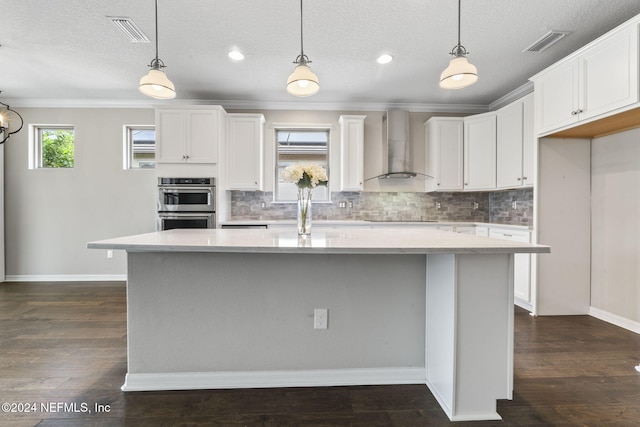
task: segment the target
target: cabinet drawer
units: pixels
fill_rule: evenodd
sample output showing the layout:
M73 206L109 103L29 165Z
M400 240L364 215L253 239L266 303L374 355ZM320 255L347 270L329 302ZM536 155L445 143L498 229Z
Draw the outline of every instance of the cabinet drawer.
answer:
M530 243L530 231L511 230L501 229L496 229L490 228L489 233L489 237L498 239Z

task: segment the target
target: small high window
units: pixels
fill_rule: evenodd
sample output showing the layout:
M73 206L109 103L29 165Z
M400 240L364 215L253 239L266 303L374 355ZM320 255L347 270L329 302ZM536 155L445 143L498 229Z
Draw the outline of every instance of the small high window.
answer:
M155 168L155 130L154 126L146 126L138 125L136 126L125 126L124 133L124 169L146 169Z
M298 163L312 163L324 167L329 177L328 161L329 157L328 149L329 145L330 129L324 128L316 129L276 129L276 171L275 202L297 201L297 188L294 184L283 182L281 175L282 170L290 165ZM313 201L330 201L330 193L327 186L318 186L313 191Z
M75 135L73 126L32 126L30 138L30 169L49 168L74 168Z

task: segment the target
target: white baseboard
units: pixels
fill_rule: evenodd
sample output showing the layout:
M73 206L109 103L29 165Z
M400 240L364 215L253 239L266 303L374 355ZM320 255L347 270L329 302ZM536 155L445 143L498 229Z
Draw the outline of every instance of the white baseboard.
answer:
M6 275L4 282L64 282L85 281L89 282L94 281L127 281L127 275L125 274L117 275L119 274L107 274L103 275Z
M452 422L465 421L479 421L502 420L502 417L495 411L490 411L486 413L480 413L460 415L454 414L453 410L449 403L440 393L438 388L427 379L426 384L432 394L438 402L445 413Z
M589 311L589 315L599 319L623 328L629 330L638 334L640 334L640 322L634 321L617 315L594 307L590 307Z
M514 304L530 312L533 312L533 308L532 304L527 301L521 299L517 297L514 297Z
M309 387L365 385L412 384L425 384L425 368L366 368L364 369L332 369L310 370L280 371L209 372L199 372L151 373L127 374L122 391L147 391L170 390L203 389L254 388L299 387Z

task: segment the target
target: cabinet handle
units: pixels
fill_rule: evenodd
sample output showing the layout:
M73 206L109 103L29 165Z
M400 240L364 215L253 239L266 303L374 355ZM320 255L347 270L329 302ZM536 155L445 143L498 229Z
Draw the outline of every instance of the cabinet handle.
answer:
M187 158L185 154L184 156L183 154L182 159L186 159Z
M523 179L519 177L518 176L517 180L520 181Z
M526 180L528 179L528 178L526 176L521 179Z
M438 182L437 185L438 186L442 185Z

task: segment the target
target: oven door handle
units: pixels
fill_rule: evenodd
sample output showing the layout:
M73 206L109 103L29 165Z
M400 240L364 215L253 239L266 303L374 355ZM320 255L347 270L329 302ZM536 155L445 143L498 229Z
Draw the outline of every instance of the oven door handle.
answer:
M203 218L212 216L214 214L213 212L209 213L165 213L161 212L157 215L162 218L165 219L169 219L192 218Z
M170 187L172 188L164 187L160 187L159 190L164 193L188 192L206 192L210 193L213 191L211 188L193 187Z

